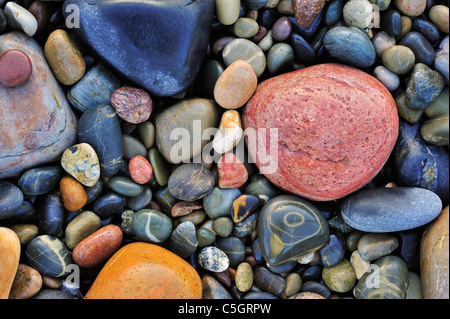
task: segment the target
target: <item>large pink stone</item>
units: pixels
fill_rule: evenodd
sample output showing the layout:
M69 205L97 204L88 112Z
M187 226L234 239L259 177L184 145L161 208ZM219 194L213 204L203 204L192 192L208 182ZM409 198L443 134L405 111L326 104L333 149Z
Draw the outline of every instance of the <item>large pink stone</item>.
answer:
M10 88L0 85L0 179L18 175L28 168L59 159L64 150L76 143L76 125L77 121L67 101L64 93L55 78L47 63L41 47L36 41L20 32L12 32L0 36L0 55L11 49L20 49L30 58L33 68L33 72L27 81L16 87Z
M275 185L285 190L312 200L325 201L341 198L363 187L376 176L386 162L396 142L398 131L398 116L395 101L389 92L380 82L370 75L358 69L338 64L320 64L269 79L259 84L253 96L247 104L243 112L243 123L246 133L250 128L257 132L254 139L251 134L245 134L249 154L263 174ZM277 140L271 142L268 133L262 140L260 128L278 130ZM266 165L277 165L274 170L264 170ZM270 153L270 144L278 146ZM260 148L265 152L258 151L258 144Z

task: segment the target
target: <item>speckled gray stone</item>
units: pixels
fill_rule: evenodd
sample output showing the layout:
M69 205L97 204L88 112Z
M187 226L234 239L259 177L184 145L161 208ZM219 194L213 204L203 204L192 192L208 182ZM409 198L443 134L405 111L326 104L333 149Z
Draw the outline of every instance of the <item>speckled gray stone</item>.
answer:
M201 267L207 270L214 272L220 272L224 271L228 268L229 264L229 260L226 254L220 249L213 246L209 246L202 249L198 255L198 261Z

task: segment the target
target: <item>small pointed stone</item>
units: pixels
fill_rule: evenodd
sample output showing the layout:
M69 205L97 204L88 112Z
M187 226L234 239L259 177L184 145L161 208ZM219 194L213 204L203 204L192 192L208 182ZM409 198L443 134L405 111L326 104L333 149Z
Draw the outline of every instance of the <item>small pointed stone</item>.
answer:
M224 112L222 116L218 130L216 133L212 142L212 146L216 152L222 154L231 151L242 138L243 132L240 115L237 111L233 110L229 110Z
M246 182L248 178L248 173L243 163L232 153L225 153L222 157L217 164L218 171L219 175L219 182L218 186L221 188L238 188L242 186Z

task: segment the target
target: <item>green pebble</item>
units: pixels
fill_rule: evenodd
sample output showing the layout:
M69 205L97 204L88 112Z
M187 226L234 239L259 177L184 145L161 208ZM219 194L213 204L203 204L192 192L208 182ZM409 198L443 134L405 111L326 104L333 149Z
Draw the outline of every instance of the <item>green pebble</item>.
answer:
M198 227L197 233L198 247L205 247L213 244L216 238L214 232L204 227L200 227L199 229Z
M444 146L449 145L449 114L444 114L438 115L430 119L423 123L420 129L420 133L423 139L427 142L434 145L440 146Z
M449 88L447 85L441 92L436 100L435 100L425 109L425 113L429 118L436 116L436 115L447 114L449 113Z
M187 221L191 221L194 225L197 225L204 221L204 220L206 217L206 213L202 210L196 210L198 211L193 211L193 212L187 215L179 217L178 220L181 222Z
M125 196L134 197L138 196L142 193L144 189L143 185L138 184L136 183L130 178L123 176L112 176L108 181L108 186L109 188L117 193L121 194Z
M413 124L419 121L421 117L424 112L424 110L416 109L409 107L406 101L406 92L404 91L398 95L395 99L395 101L398 113L400 117L401 117L408 122Z
M137 128L139 136L143 143L146 148L149 149L153 147L155 139L155 128L152 122L148 121L144 121L146 122L139 123Z
M271 47L267 55L267 66L269 71L272 75L283 73L287 71L291 68L294 61L294 52L292 46L286 43L277 43Z
M224 237L228 237L231 233L233 229L233 222L231 218L227 217L219 217L214 220L212 226L214 232L219 236Z
M343 293L350 291L354 286L356 282L356 276L352 266L349 261L345 257L339 263L331 267L324 267L322 271L322 277L327 287L331 290L336 292Z
M25 224L16 224L12 226L11 227L11 231L12 230L16 233L19 238L19 240L22 245L26 245L27 244L38 235L39 231L38 227L36 225L32 224L27 224L23 223Z
M299 292L301 288L303 282L301 277L297 272L293 272L288 274L285 278L286 285L282 293L281 298L285 299Z
M124 134L123 136L122 134L123 146L123 158L127 160L129 160L135 156L140 155L144 157L146 157L147 153L147 149L142 142L137 139L136 138L126 134Z
M163 186L167 185L169 177L170 177L170 171L167 163L160 153L158 149L154 147L149 150L148 155L149 160L153 170L153 174L155 177L156 181L158 185Z
M100 228L101 226L101 221L100 217L91 211L85 211L80 214L70 221L65 230L65 238L66 244L69 249L74 249L77 244Z
M359 240L365 233L365 232L358 230L354 230L347 236L346 241L346 247L348 251L352 252L356 250L357 250L357 245L359 241Z
M240 38L244 38L247 39L253 37L258 31L259 27L258 23L254 20L250 18L244 17L240 17L242 18L237 19L233 26L233 30L236 36Z
M415 56L412 50L406 46L398 45L394 45L385 50L382 55L382 62L388 69L397 74L402 75L409 73L413 68L415 64Z
M167 239L171 234L173 226L170 218L164 214L158 211L149 209L142 209L134 214L132 218L131 224L133 232L138 239L145 242L156 243L160 243Z

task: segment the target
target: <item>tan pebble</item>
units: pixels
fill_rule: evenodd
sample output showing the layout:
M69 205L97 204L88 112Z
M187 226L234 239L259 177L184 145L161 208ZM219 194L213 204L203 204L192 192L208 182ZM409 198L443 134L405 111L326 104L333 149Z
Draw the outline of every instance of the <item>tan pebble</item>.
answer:
M24 264L19 264L17 270L11 289L9 296L9 299L28 299L32 297L39 292L42 287L43 283L42 278L39 272L33 268Z
M432 22L439 28L439 30L445 33L449 33L449 7L442 5L435 5L430 9L429 13L429 17Z
M59 29L52 32L49 36L45 44L44 50L46 58L52 70L59 82L65 85L73 85L85 74L86 66L83 56L76 44L65 30Z
M76 211L82 208L86 204L87 200L87 195L85 190L83 186L78 181L71 177L65 176L67 177L62 178L60 182L60 191L62 200L65 208L69 211Z
M246 292L250 290L253 284L253 272L252 268L250 264L246 262L241 262L243 263L240 263L236 270L235 277L235 281L236 287L239 291L244 292Z
M61 279L44 275L42 276L43 284L43 285L49 288L56 289L58 289L61 285Z
M257 78L249 62L241 60L237 60L227 67L218 79L214 88L214 98L219 105L226 109L236 109L244 105L250 98L256 89L257 83Z

